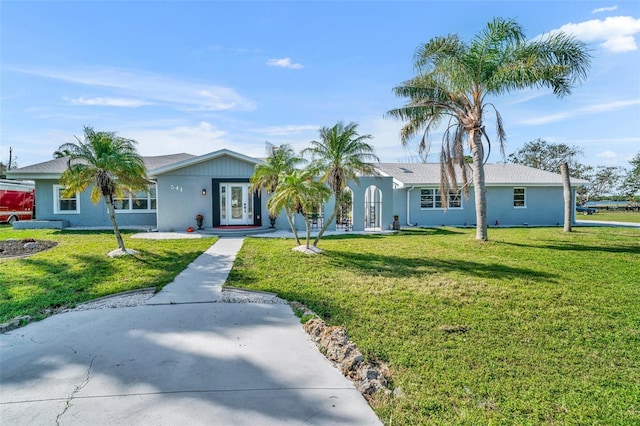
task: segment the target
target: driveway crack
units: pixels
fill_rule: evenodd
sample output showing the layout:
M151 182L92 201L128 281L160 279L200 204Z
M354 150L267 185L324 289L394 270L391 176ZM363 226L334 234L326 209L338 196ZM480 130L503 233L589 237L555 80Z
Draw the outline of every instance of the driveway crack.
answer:
M57 415L56 420L56 426L60 426L60 420L62 416L66 413L71 406L71 403L77 393L81 390L89 383L91 376L92 367L96 357L95 355L91 360L87 372L85 379L81 383L76 386L69 396L65 401L65 405L63 411Z

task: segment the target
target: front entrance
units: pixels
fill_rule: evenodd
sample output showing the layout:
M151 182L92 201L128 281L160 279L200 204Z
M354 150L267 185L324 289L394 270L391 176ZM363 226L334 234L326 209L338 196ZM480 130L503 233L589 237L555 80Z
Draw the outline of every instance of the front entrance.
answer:
M250 184L244 183L237 183L221 182L219 188L220 199L219 201L220 225L254 225L253 198L250 189Z

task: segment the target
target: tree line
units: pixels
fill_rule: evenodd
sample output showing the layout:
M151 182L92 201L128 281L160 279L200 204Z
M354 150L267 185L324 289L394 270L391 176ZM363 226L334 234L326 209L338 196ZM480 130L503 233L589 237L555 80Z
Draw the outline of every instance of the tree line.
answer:
M583 204L591 200L600 200L605 198L633 202L640 202L640 151L629 162L630 167L626 169L619 166L591 166L580 163L579 158L583 153L579 147L558 143L551 143L539 138L525 144L522 148L506 157L508 162L520 164L555 173L560 173L560 167L562 163L567 163L572 177L589 181L590 185L579 186L576 194L578 204Z

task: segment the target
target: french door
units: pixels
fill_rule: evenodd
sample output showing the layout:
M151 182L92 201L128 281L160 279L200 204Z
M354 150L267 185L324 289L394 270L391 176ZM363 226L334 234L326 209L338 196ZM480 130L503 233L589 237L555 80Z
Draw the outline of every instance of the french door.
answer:
M253 225L253 198L250 189L250 184L244 183L220 183L220 221L221 225Z

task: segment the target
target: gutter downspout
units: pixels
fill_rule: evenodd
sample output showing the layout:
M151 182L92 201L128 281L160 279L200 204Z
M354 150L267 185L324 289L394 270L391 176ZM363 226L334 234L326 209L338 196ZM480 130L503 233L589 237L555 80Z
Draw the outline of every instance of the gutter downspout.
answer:
M410 193L415 187L416 186L411 186L411 187L407 189L407 193L406 206L407 211L406 215L407 219L407 225L412 227L413 225L410 220Z

